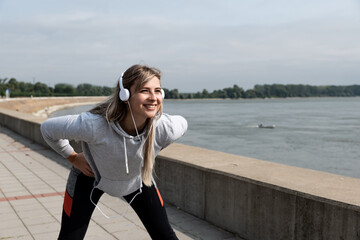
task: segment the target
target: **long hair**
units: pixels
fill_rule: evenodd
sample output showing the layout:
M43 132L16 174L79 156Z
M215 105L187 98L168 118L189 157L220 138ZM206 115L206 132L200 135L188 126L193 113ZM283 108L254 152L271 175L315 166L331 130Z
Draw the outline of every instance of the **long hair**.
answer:
M101 103L89 111L92 113L100 115L105 117L108 122L119 122L123 120L128 113L128 108L126 104L119 99L119 95L120 89L119 83L117 83L116 89L113 95L108 98L105 102ZM128 69L124 72L122 81L124 88L130 89L133 86L135 86L135 91L137 91L143 87L152 77L150 76L155 76L159 79L161 79L161 71L156 68L151 68L147 66L141 65L134 65ZM142 177L143 181L146 186L151 186L152 182L153 169L155 161L154 146L154 135L155 131L153 125L154 118L150 118L147 120L147 124L145 136L147 136L143 149L143 158L144 164L142 168ZM155 118L159 118L162 113L162 103L161 105L155 117Z

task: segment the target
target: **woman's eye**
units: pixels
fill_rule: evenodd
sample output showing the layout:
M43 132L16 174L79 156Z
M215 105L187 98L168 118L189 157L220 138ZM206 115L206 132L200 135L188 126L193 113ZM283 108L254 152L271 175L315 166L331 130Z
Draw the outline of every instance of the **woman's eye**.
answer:
M139 92L143 93L147 93L150 92L146 89L144 89Z

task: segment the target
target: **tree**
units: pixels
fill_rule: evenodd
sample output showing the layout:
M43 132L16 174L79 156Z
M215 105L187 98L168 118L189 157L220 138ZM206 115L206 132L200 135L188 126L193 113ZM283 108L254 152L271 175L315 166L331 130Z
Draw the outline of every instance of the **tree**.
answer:
M255 91L255 95L259 98L263 98L267 97L265 93L265 89L264 85L255 85L253 90Z
M5 95L6 87L6 81L8 80L7 78L1 79L0 77L0 96L1 96Z
M18 81L14 78L12 78L8 81L7 86L7 88L11 89L13 91L17 90L19 85Z
M75 89L72 85L63 83L58 83L60 84L56 84L54 89L54 93L59 96L73 96L76 90Z
M47 96L51 95L51 92L47 85L39 82L35 83L35 84L33 88L33 92L34 90L35 95L43 96Z
M77 96L78 95L83 96L87 96L91 95L92 87L94 87L90 84L86 84L87 83L83 84L79 84L76 89Z
M164 90L166 98L173 99L179 99L180 95L179 97L179 93L178 89L169 90L165 89Z
M112 93L116 90L113 88L112 88L104 86L103 88L102 86L102 95L104 96L108 96L112 94L114 94Z
M234 96L236 99L241 98L243 97L245 92L244 92L243 88L241 88L237 85L236 84L233 86L234 92Z
M193 97L194 98L198 99L203 98L203 97L201 92L198 92L194 94Z
M285 98L283 97L288 97L288 92L285 87L284 85L278 84L275 84L271 85L270 89L271 97L280 97Z
M209 92L205 89L203 89L202 94L202 98L209 98Z
M245 98L256 98L257 96L256 91L252 89L247 89L249 90L246 90L245 94Z

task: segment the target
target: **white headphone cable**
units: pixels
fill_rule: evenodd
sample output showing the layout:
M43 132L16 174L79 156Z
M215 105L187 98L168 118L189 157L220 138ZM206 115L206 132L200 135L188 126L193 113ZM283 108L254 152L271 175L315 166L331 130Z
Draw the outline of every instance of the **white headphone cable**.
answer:
M128 213L129 208L126 208L126 209L125 213L122 214L118 216L109 216L104 213L98 205L93 202L92 197L93 192L95 188L96 187L93 187L90 195L90 200L93 205L99 210L102 215L108 219L118 218L123 217Z
M128 102L130 111L132 119L136 132L138 139L140 139L136 124L134 119L131 107L130 102L129 100Z
M93 205L100 211L100 213L108 219L113 218L118 218L123 217L127 214L128 210L128 208L127 208L125 213L124 213L119 216L115 216L111 217L105 214L98 205L94 203L92 199L92 195L95 187L93 187L90 196L90 200ZM140 138L136 125L131 108L130 102L128 102L131 115L132 119L136 132L138 139L142 140L141 141L141 145L146 141L149 135L149 132L147 135L144 141ZM134 195L134 196L129 203L129 206L137 196L138 195L142 193L142 183L141 181L139 192ZM125 155L127 174L129 170L128 171L127 153L125 148ZM152 126L153 128L153 124L151 124L149 131L150 133ZM124 143L126 149L126 145L125 140L124 138Z

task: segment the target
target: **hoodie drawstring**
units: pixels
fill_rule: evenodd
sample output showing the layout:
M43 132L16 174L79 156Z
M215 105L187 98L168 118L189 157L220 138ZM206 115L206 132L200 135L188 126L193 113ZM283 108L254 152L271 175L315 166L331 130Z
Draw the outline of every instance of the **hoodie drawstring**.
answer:
M124 152L125 162L127 176L129 174L128 159L127 154L126 139L123 135L124 148Z

